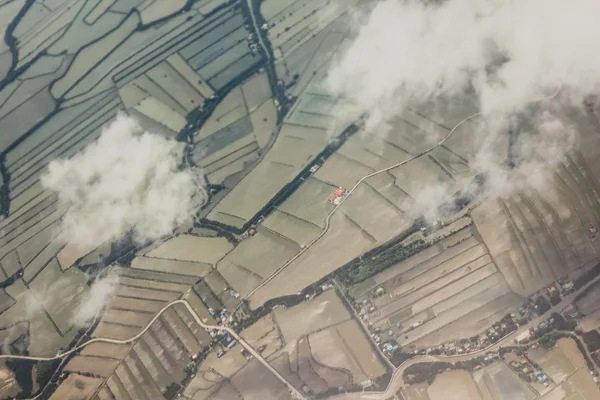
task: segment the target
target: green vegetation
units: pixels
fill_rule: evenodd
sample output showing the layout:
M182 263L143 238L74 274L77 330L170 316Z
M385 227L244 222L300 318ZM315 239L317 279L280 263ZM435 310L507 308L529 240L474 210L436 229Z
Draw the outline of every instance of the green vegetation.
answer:
M370 256L366 255L357 261L355 265L350 265L348 269L342 272L341 276L344 282L348 284L356 284L384 270L389 267L410 257L432 245L422 240L418 240L406 245L398 244L384 250L377 254Z
M406 382L411 384L427 382L428 384L432 384L438 374L446 370L453 369L454 365L448 362L433 362L431 363L419 363L409 366L404 372L403 378Z
M554 319L554 324L557 330L562 330L573 331L575 330L577 326L577 322L573 320L571 320L567 321L561 314L555 312L551 314L551 318Z
M7 367L14 372L16 381L21 389L21 392L17 394L16 399L28 398L32 395L33 385L33 378L32 374L33 370L33 366L37 363L35 361L23 360L12 360L10 359L5 362Z
M600 349L600 333L596 330L591 330L593 331L585 332L582 336L582 337L588 349L588 351L593 352Z
M539 296L535 299L534 303L536 307L536 311L539 315L543 314L549 310L550 310L551 306L547 299L543 296Z
M53 361L40 361L37 365L36 371L36 375L35 379L40 388L44 388L50 380L60 364L60 360L55 360Z

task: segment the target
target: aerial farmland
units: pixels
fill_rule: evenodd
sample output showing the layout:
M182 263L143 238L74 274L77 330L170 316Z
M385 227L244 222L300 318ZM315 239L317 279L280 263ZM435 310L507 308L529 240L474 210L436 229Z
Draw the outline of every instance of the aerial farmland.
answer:
M0 190L0 397L99 400L261 400L265 399L530 400L593 400L600 396L585 354L571 336L529 351L527 362L541 366L552 385L524 381L512 364L492 349L480 369L462 368L480 355L462 351L516 314L536 298L573 280L577 291L595 279L600 251L597 229L600 222L600 147L596 106L555 110L564 127L581 132L581 141L557 161L548 178L545 192L529 186L500 196L485 190L494 176L480 171L481 131L488 130L472 88L431 98L410 97L382 126L370 126L368 113L354 115L352 98L333 93L328 84L331 71L360 35L359 22L379 2L357 0L0 0ZM105 164L111 154L89 155L114 123L127 118L136 132L117 132L114 143L129 135L138 139L159 138L173 160L150 159L148 169L119 161L110 166L119 171L94 194L83 187L52 187L50 175L86 154L92 164ZM78 219L76 225L113 226L120 217L128 222L108 238L90 242L69 233L69 217L82 200L108 198L85 211L106 211L101 218ZM587 332L600 328L597 292L588 290L571 303L584 319L573 321ZM428 379L412 382L420 363L447 357L456 357ZM137 230L145 221L178 211L176 222L159 219L160 234L145 235ZM510 335L538 329L528 320L489 346L524 345ZM511 163L511 137L500 137L492 155ZM128 159L141 161L150 148L122 146ZM185 183L183 201L172 202L169 183ZM81 171L87 186L102 182L102 172ZM125 178L138 176L145 193L134 193ZM564 313L568 304L553 305L552 312ZM65 182L76 181L71 170ZM542 311L529 318L546 318ZM122 202L115 194L130 195Z

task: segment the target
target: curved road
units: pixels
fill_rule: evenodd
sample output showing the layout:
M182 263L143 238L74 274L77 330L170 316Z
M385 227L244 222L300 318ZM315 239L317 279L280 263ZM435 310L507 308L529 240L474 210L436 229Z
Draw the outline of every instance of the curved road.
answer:
M325 226L322 232L316 237L298 253L253 290L249 294L244 297L244 299L248 299L256 292L277 276L280 273L284 270L294 261L298 258L327 233L330 226L330 220L334 213L343 205L345 201L356 189L359 185L367 179L401 166L422 156L434 150L445 143L459 127L468 121L481 115L481 113L476 113L464 119L454 126L441 141L429 148L405 160L380 170L371 173L362 177L348 192L346 197L337 205L332 210L326 217L325 222Z
M382 400L392 398L405 384L403 378L404 370L414 364L425 362L433 362L438 361L453 362L466 361L472 359L488 352L493 351L505 346L513 345L514 337L548 319L552 313L559 312L573 302L576 296L592 285L600 281L600 275L590 281L574 292L564 297L560 303L552 307L545 313L529 322L492 345L486 348L467 354L446 356L442 355L436 356L427 355L419 356L406 361L398 367L394 369L391 379L385 391L379 392L364 392L350 393L329 397L333 400ZM598 369L596 366L596 371L598 374ZM586 353L589 355L586 348Z
M52 357L41 357L13 355L0 355L0 359L10 359L40 361L51 361L64 358L76 352L93 343L129 344L137 340L146 333L152 324L167 310L171 307L177 304L183 304L201 327L205 329L216 330L226 330L241 345L257 359L284 384L287 386L295 399L306 400L308 399L292 385L253 348L232 329L228 327L208 325L203 322L186 300L175 300L163 307L147 325L136 335L128 339L122 340L103 338L95 338L59 355Z

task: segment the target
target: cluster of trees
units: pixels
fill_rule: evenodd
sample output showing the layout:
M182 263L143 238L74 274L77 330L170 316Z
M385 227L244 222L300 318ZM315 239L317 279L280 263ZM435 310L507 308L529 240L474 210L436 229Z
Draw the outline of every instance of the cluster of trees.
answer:
M536 307L536 310L539 315L543 314L549 310L550 310L551 306L547 299L542 294L535 299L534 303Z
M453 364L448 362L432 362L430 363L420 363L414 364L406 368L403 375L404 379L407 383L412 384L427 382L429 384L433 383L437 375L445 370L451 369L455 368Z
M46 361L34 361L26 360L10 359L6 361L6 366L15 374L15 378L21 390L13 399L25 399L37 394L32 392L34 385L34 380L37 385L43 391L50 381L60 364L60 360ZM44 398L49 397L49 393L41 393L40 398Z
M384 250L377 254L371 256L367 255L356 261L354 265L349 265L346 270L343 269L340 276L343 281L348 284L355 284L361 282L395 264L406 259L411 256L416 254L431 245L422 240L419 240L406 245L399 244Z
M595 278L600 275L600 264L598 264L578 278L573 281L575 288L577 289L581 287ZM585 293L592 289L592 288L597 285L593 285L585 291L578 295L575 301L582 297Z
M593 352L600 349L600 334L597 330L593 330L588 332L583 333L582 337L587 347L590 352Z

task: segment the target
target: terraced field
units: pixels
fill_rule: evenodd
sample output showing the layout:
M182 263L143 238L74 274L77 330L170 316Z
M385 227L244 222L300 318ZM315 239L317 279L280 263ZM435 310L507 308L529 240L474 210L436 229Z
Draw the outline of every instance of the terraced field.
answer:
M75 307L87 290L86 275L71 266L97 264L112 253L110 243L96 248L79 248L63 241L59 226L67 208L59 203L57 197L42 187L40 177L52 159L71 157L100 136L103 126L113 120L119 111L130 114L148 131L172 137L186 126L189 114L200 107L209 99L225 95L232 83L257 69L263 61L261 54L252 54L241 8L221 1L200 0L189 4L185 1L115 1L55 0L0 4L2 30L9 29L15 44L2 44L0 51L0 120L5 132L0 140L4 185L6 196L3 212L8 215L0 223L0 278L17 278L17 282L7 291L15 301L6 301L7 308L0 318L0 329L37 317L32 325L30 354L49 355L72 340L77 330L72 328L71 313L63 311ZM264 148L272 131L276 117L268 82L263 74L251 79L238 90L245 90L248 114L257 143ZM214 265L229 249L216 258L168 260L152 256L137 257L130 275L145 274L142 280L149 286L159 286L161 271L200 278L210 273ZM135 330L132 326L107 327L126 321L137 327L148 319L141 311L155 310L155 305L131 305L134 315L108 311L99 328L98 335L105 331L116 337L126 336ZM66 294L63 300L46 304L48 280L56 282ZM223 165L210 166L212 171L218 171L229 162L214 158ZM38 334L44 337L45 346L36 346ZM30 306L35 302L44 303L43 309ZM166 281L165 288L177 283ZM14 27L7 28L14 17ZM187 281L187 289L194 283Z
M473 179L473 174L464 160L446 147L440 147L423 156L412 158L431 147L432 135L442 138L451 130L423 116L407 110L395 123L384 139L374 134L367 134L360 131L353 136L320 167L308 181L279 207L277 211L264 221L263 226L304 246L316 238L320 238L313 246L287 267L285 274L276 277L251 296L251 306L256 307L271 298L296 293L361 254L392 239L410 227L420 212L437 208L443 198L457 192L460 183ZM334 191L336 187L353 188L363 177L391 166L407 161L402 165L364 180L331 218L327 231L321 238L327 216L333 208L327 201L327 189ZM435 188L436 194L432 203L426 195L431 188ZM439 196L438 191L444 192L446 196Z
M329 290L319 296L293 307L284 309L278 308L251 327L241 332L243 337L254 347L263 349L262 355L289 381L298 388L307 387L310 392L316 395L341 386L356 385L385 374L386 369L374 351L357 321L351 319L351 315L333 290Z
M597 184L581 154L577 152L564 164L558 167L555 173L553 188L545 193L528 192L495 201L490 201L477 208L473 214L476 224L499 267L514 291L523 294L529 293L558 278L566 275L575 276L584 269L595 265L598 261L599 243L593 231L599 220L595 213L599 203L592 191Z
M390 335L403 347L417 346L430 347L452 340L472 336L474 332L484 331L491 324L522 303L523 299L513 292L494 263L487 250L473 228L469 226L433 245L420 253L385 270L350 289L350 294L358 304L365 299L372 301L373 309L369 311L368 322L383 332L382 340ZM375 292L382 288L385 294L378 296Z

